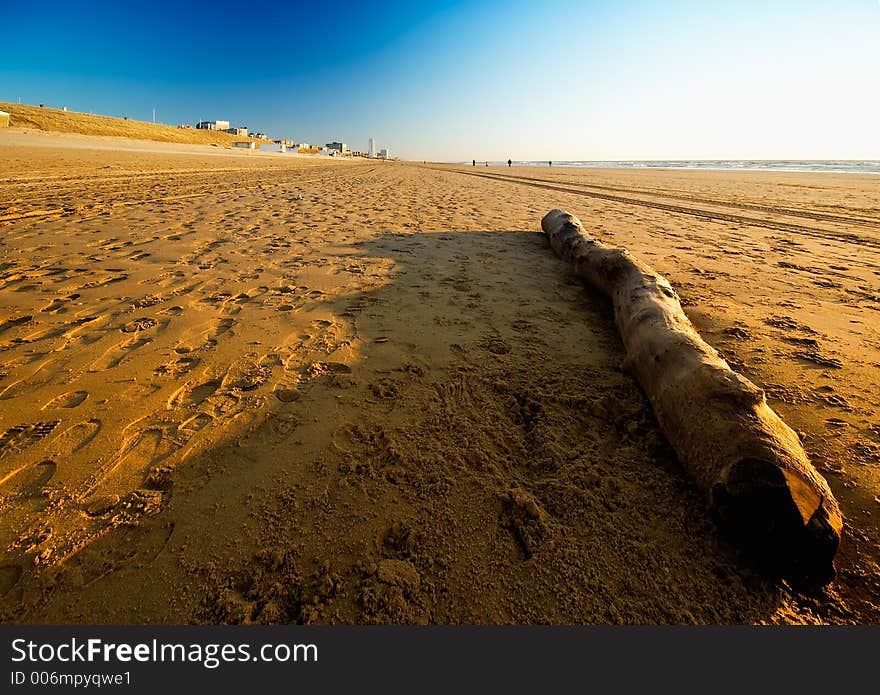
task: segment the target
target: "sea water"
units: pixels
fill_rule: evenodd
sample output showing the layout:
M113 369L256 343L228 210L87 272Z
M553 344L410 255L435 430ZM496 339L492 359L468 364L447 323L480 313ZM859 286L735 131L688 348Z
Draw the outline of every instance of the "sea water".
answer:
M675 160L653 161L554 161L552 167L626 168L695 169L812 172L857 173L880 174L880 161L874 160ZM549 166L547 160L541 161L513 161L515 166ZM499 166L508 164L504 161L490 161L488 165ZM485 165L485 161L478 161L477 165Z

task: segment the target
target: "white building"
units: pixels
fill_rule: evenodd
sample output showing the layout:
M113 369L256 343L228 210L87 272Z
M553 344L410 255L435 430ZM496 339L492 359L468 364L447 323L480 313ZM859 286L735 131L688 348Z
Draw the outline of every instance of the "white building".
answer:
M376 156L376 142L374 138L369 138L368 154L371 158Z
M230 121L216 120L214 121L202 121L196 124L196 129L213 130L226 130L230 128Z
M384 148L379 151L379 157L385 159L390 159L391 157L391 153L389 149L385 148Z

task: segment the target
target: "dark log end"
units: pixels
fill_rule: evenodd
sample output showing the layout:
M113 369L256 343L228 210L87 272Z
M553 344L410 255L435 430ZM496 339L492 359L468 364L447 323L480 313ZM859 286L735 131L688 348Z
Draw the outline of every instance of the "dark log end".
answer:
M740 461L731 468L725 484L718 483L712 491L711 502L712 512L721 533L744 553L746 559L764 574L786 579L801 588L823 586L835 578L833 562L840 540L839 530L835 527L827 509L820 503L806 524L794 499L784 474L776 464L759 459L747 458Z
M549 234L555 225L555 220L561 216L565 218L574 219L572 215L563 210L557 208L550 211L542 218L541 223L543 231Z

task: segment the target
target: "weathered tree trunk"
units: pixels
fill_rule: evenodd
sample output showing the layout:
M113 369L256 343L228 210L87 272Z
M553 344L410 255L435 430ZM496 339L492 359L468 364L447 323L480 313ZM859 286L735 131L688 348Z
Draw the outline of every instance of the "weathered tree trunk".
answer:
M722 533L751 556L764 569L793 580L824 585L834 578L833 559L838 547L843 522L839 507L824 478L812 467L798 437L767 404L763 391L735 371L701 338L682 309L678 297L667 280L622 249L610 248L588 236L577 218L557 208L543 217L542 226L557 254L573 263L576 273L611 299L618 328L626 351L626 361L646 393L660 425L684 467L708 496L710 509Z

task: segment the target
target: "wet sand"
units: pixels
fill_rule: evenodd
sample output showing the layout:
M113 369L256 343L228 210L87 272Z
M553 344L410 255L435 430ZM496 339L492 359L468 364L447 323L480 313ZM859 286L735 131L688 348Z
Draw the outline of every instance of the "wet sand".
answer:
M0 608L5 622L209 622L652 623L877 622L880 401L880 195L876 177L854 175L463 167L165 152L133 152L40 145L0 133L0 264ZM643 257L671 280L699 331L738 369L765 389L772 406L796 429L840 501L847 521L835 584L816 595L803 596L752 574L717 536L700 494L679 468L637 385L625 371L609 305L582 285L538 233L540 218L553 206L569 209L594 233Z

